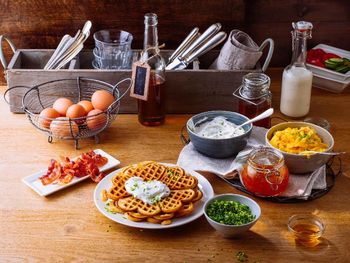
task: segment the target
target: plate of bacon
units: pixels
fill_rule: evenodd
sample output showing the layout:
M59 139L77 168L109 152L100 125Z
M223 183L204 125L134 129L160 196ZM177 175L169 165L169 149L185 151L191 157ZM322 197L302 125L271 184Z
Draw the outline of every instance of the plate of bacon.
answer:
M120 161L100 149L97 149L89 152L83 153L79 156L72 159L68 157L61 157L60 160L56 160L52 159L47 169L41 171L23 178L22 181L41 196L47 196L53 193L68 187L88 178L90 178L95 182L99 182L104 176L103 172L119 165Z

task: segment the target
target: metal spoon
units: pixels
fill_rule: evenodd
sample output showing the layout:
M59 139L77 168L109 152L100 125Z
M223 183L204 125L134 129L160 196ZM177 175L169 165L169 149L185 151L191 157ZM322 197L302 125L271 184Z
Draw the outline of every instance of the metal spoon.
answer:
M235 127L235 130L242 127L246 125L254 122L268 117L272 115L274 112L273 108L271 108L267 110L253 118Z
M321 152L315 151L309 150L311 151L304 151L299 153L299 155L307 155L305 156L310 155L316 154L327 155L334 156L344 154L346 154L346 152Z

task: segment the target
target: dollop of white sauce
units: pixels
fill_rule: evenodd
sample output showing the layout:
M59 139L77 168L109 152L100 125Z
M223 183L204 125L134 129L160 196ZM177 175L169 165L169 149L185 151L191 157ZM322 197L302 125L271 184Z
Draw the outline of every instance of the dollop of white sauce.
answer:
M195 127L194 132L200 136L207 138L224 139L235 137L241 135L245 133L244 129L240 127L240 128L236 129L237 125L229 121L225 117L221 116L216 116L213 120L206 122L205 122L197 127Z
M163 198L169 196L170 192L170 190L167 185L163 183L160 181L155 180L149 181L145 181L140 177L136 177L136 176L128 179L125 183L125 188L127 192L136 198L141 200L146 203L151 205L159 201Z

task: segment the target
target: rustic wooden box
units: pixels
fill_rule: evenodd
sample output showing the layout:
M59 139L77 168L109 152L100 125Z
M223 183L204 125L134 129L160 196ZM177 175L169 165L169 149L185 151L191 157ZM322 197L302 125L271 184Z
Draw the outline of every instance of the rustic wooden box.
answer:
M181 70L171 70L166 72L166 109L167 113L177 114L186 113L196 113L209 110L235 110L237 106L237 100L232 94L234 90L238 88L244 75L250 72L262 72L260 65L254 70L228 71L220 71L207 69L219 54L219 51L212 51L201 57L199 61L193 63L189 69ZM55 70L44 70L42 69L50 57L54 50L42 50L18 49L15 53L9 64L6 74L8 87L23 86L31 87L38 84L52 80L67 78L87 77L101 80L113 84L117 83L120 80L131 76L131 70L103 70L93 69L92 65L93 55L91 50L83 50L65 69ZM27 89L23 88L9 90L8 98L10 103L10 111L21 114L22 98ZM127 96L122 99L120 113L137 113L137 103L135 99ZM164 58L168 58L172 51L166 50L161 52ZM133 52L140 52L136 50Z

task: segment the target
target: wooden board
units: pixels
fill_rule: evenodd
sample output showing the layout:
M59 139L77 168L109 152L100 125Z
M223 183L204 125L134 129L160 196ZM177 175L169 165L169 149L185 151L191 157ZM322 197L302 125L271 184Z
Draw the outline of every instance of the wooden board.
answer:
M136 229L117 224L100 214L93 202L94 183L88 180L46 198L42 198L21 182L21 178L47 167L51 158L59 158L60 155L74 157L83 151L100 148L122 161L122 166L146 160L153 160L175 164L183 146L179 138L180 129L192 115L168 115L164 126L156 127L145 127L139 124L135 115L120 115L110 128L101 134L101 144L95 144L93 138L81 141L82 150L76 151L72 141L54 141L53 145L47 142L45 135L35 129L23 114L11 114L3 100L0 100L0 157L0 234L0 262L7 262L126 262L149 262L190 263L239 262L236 258L236 254L241 251L248 255L249 262L294 262L348 262L350 257L350 208L348 200L350 184L350 155L342 156L344 172L337 180L333 189L322 198L307 203L282 204L274 203L258 198L253 198L261 207L263 215L252 229L239 238L225 239L207 223L204 217L182 227L160 231ZM335 140L335 150L350 152L350 88L341 94L334 94L313 88L310 116L317 116L325 118L331 123L331 132ZM296 245L287 228L287 221L290 216L298 213L312 213L318 215L325 222L326 228L324 235L325 245L315 249L306 249ZM282 71L268 72L272 79L273 102L276 112L275 117L285 117L278 112ZM210 181L216 194L230 193L243 194L230 186L213 174L205 173L205 177ZM5 91L6 87L0 87L0 96Z

